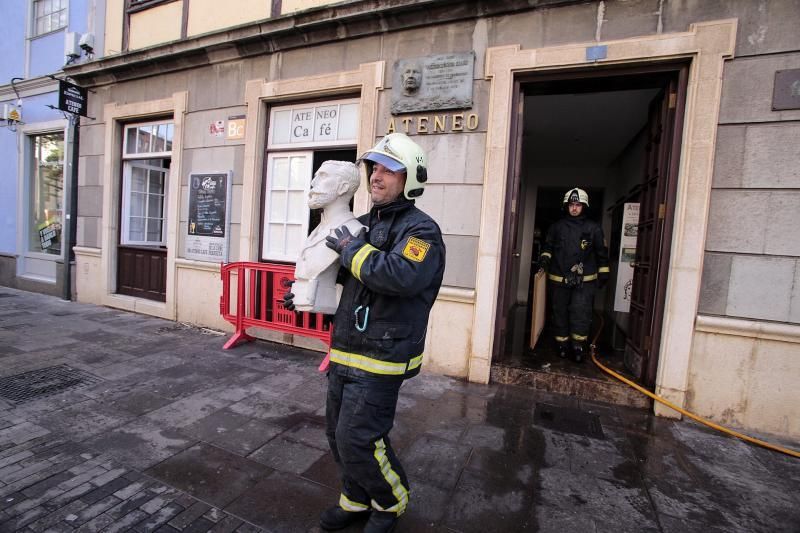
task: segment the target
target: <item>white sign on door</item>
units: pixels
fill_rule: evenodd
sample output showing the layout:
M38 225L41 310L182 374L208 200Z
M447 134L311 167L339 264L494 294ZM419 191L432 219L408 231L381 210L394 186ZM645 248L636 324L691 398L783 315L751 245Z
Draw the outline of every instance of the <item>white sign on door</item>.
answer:
M617 276L614 307L614 311L626 313L630 311L630 306L634 269L631 265L635 261L640 203L625 203L622 222L619 260L617 270Z

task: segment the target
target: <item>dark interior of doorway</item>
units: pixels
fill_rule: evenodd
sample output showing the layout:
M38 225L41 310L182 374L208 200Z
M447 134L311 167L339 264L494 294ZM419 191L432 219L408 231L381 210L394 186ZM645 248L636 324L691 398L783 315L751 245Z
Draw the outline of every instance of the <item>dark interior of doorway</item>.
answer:
M601 316L605 325L598 339L598 347L612 367L635 378L625 366L623 357L628 326L625 314L613 310L621 228L619 213L624 202L636 202L647 165L648 124L652 121L651 110L665 100L668 83L677 77L673 73L648 73L591 78L555 79L522 85L524 101L521 130L518 202L519 208L514 227L511 260L506 263L509 279L504 308L507 312L502 347L494 359L496 363L584 377L603 377L599 369L590 363L577 364L557 357L549 326L550 310L548 305L544 330L535 345L531 348L532 310L532 279L539 267L538 257L549 226L562 215L561 206L564 192L573 187L581 187L590 194L590 217L601 223L607 242L610 246L611 282L596 295L592 337L597 331Z

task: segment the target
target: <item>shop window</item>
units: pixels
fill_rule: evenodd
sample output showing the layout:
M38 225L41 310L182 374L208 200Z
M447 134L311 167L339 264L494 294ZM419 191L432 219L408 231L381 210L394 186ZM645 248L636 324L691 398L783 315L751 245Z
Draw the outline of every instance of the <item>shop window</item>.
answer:
M33 5L33 36L39 36L66 27L67 23L67 0L34 0Z
M125 131L123 153L123 176L121 230L120 241L121 245L156 246L166 246L165 202L173 134L173 124L165 122L126 126Z
M64 161L64 136L63 132L34 135L29 137L31 157L28 195L29 201L28 210L27 249L31 252L53 255L61 255L61 241L63 206Z

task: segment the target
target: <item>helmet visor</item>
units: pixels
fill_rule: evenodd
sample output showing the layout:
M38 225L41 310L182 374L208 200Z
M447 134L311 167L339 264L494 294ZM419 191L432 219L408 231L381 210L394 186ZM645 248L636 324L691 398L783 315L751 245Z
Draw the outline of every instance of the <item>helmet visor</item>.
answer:
M395 172L406 170L405 165L399 161L383 154L373 152L369 152L360 159L364 160L368 160L382 165L388 169Z

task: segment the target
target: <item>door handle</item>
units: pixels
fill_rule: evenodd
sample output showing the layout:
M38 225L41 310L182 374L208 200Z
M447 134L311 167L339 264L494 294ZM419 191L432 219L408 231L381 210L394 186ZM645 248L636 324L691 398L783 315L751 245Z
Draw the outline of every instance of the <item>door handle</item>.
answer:
M514 253L513 252L512 257L516 258L520 258L521 257L521 253Z

